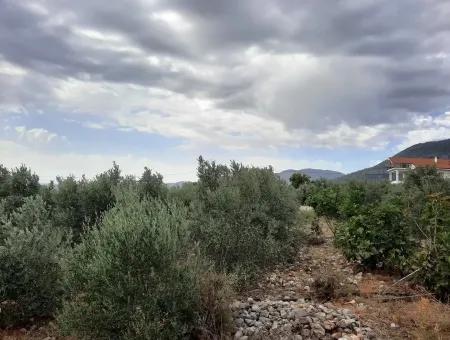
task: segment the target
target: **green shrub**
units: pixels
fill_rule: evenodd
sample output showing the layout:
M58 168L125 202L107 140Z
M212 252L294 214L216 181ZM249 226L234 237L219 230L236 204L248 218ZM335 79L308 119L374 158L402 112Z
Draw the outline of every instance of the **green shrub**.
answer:
M188 240L185 210L171 203L167 204L154 200L140 200L138 191L129 190L118 193L116 206L107 212L98 226L87 233L80 244L75 247L73 255L68 261L67 274L67 299L59 315L58 320L64 332L83 338L98 339L170 339L179 338L187 334L198 324L200 316L200 292L199 285L200 261L195 246Z
M36 174L32 173L31 170L24 165L13 169L11 171L0 165L0 199L4 198L4 205L5 213L9 214L23 204L25 198L38 194L40 189L39 178Z
M59 304L62 293L62 276L61 261L68 246L67 236L59 229L50 224L51 219L42 199L38 196L34 198L26 198L23 205L16 211L12 212L8 218L3 218L0 223L0 327L13 326L27 323L32 318L39 318L52 316Z
M215 264L219 271L238 272L241 278L250 277L260 268L274 263L278 261L289 260L296 252L300 235L300 230L298 222L298 210L294 190L280 179L276 177L271 168L248 168L233 162L229 168L225 166L207 162L200 159L199 166L199 199L196 203L193 216L193 234L194 240L198 241L203 251Z
M337 218L339 215L339 186L335 185L324 180L314 182L309 194L304 203L313 207L318 215L329 218Z
M305 174L299 173L293 173L289 179L289 180L292 186L296 189L297 189L302 185L308 183L310 183L311 180L309 176Z
M418 228L417 233L421 239L419 251L412 258L412 266L410 270L420 269L420 272L416 280L424 284L438 295L442 300L447 301L450 299L450 197L440 193L427 195L425 204L419 221L412 221Z
M369 208L361 214L352 217L348 220L344 222L337 228L336 237L336 243L342 248L344 253L348 258L360 261L362 264L371 268L380 267L393 269L398 268L402 269L406 267L408 263L408 259L416 248L418 242L414 239L413 230L404 218L402 202L400 197L387 199L374 206Z
M185 183L178 187L173 187L169 189L168 193L168 197L172 200L178 201L179 202L183 205L189 208L198 197L197 183L191 183L187 182L189 183Z

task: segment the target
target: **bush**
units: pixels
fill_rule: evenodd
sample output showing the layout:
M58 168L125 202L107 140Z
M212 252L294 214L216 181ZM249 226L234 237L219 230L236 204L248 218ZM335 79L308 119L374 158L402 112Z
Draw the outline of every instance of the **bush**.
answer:
M412 266L411 270L420 269L419 277L419 281L424 283L427 287L431 289L444 301L449 301L450 297L450 201L450 197L441 193L433 194L427 196L425 205L419 222L415 221L417 226L420 226L419 232L422 233L421 247L412 259Z
M141 197L154 198L159 198L163 199L167 197L167 191L168 191L166 186L163 182L163 178L161 174L157 173L153 173L149 168L145 167L142 175L138 182L138 186L141 196Z
M337 231L335 240L348 258L359 261L368 268L381 267L407 274L418 271L413 278L434 292L445 301L449 299L450 291L450 181L444 179L435 168L419 168L408 173L404 185L390 186L386 184L351 183L340 186L340 195L339 216L342 220Z
M328 218L337 218L339 215L339 186L330 183L324 180L320 180L315 182L309 193L309 196L305 199L305 204L313 207L318 215Z
M310 182L311 181L309 176L305 174L299 173L293 173L289 179L289 180L292 186L296 189L297 189L302 185Z
M336 243L342 248L344 253L348 258L360 261L362 264L371 268L380 267L393 269L398 268L404 269L408 264L408 258L416 248L417 244L413 236L413 230L407 223L403 215L401 198L398 197L390 199L386 199L379 204L366 210L364 213L352 217L338 227L336 235Z
M52 316L59 304L62 293L62 275L61 262L68 244L67 237L61 230L51 225L51 219L42 199L38 196L34 198L26 198L23 205L18 210L11 213L9 218L3 218L0 223L0 327L13 326L28 323L31 318L42 318Z
M13 169L10 171L1 165L0 166L0 199L4 198L4 203L3 203L5 211L8 214L22 205L26 197L34 196L39 193L40 186L39 183L39 177L24 165Z
M116 206L107 212L98 226L86 234L80 244L75 247L73 255L68 261L67 280L68 295L58 319L64 332L83 338L98 339L120 338L125 339L170 339L179 338L187 334L198 324L200 316L200 290L198 281L201 265L195 246L189 242L184 209L172 204L168 204L155 200L140 199L138 191L127 190L119 193Z
M190 207L193 203L198 197L197 183L193 183L187 182L189 183L185 183L178 187L175 186L169 189L168 193L168 197L173 200L175 200L179 202L186 207Z
M280 261L289 260L296 252L300 235L300 230L298 222L298 212L294 190L276 176L271 168L262 169L245 167L233 162L230 167L207 162L200 158L199 163L199 199L196 203L193 216L193 234L194 240L198 241L204 253L215 263L218 270L228 272L239 272L241 278L250 277L260 268Z

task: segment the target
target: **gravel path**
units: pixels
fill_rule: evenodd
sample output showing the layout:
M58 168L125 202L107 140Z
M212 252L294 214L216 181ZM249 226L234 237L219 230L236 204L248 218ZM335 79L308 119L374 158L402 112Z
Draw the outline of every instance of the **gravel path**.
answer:
M330 234L322 245L304 247L295 262L290 265L277 268L262 279L256 288L247 292L238 300L234 301L231 305L235 327L234 338L243 340L250 339L376 339L377 335L372 329L359 320L357 316L348 308L341 308L331 302L326 302L315 295L317 289L315 283L323 278L330 277L334 278L336 285L334 294L339 294L341 307L343 302L351 305L356 303L351 297L362 277L362 273L355 273L352 266L332 244Z

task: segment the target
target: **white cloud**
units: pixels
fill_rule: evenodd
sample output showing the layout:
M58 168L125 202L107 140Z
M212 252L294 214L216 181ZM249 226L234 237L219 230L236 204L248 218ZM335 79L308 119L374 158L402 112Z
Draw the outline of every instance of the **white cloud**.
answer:
M430 141L446 139L450 138L450 112L445 112L445 113L434 117L432 116L420 116L415 118L413 128L407 132L402 142L396 147L400 150L406 148L415 144Z
M220 109L207 99L193 99L187 96L169 91L133 85L84 82L73 80L60 82L57 92L60 110L72 112L80 112L80 120L84 120L83 125L92 128L103 128L105 124L91 122L89 116L111 121L110 127L116 124L117 128L159 134L166 137L184 139L183 147L193 148L205 144L221 148L225 150L274 149L286 146L296 147L304 145L331 148L350 145L360 147L381 148L387 144L386 131L390 127L382 124L371 126L362 126L354 128L343 122L331 127L324 126L322 130L317 132L304 128L288 127L271 115L263 115L250 111Z
M41 128L34 128L28 129L24 126L15 126L14 130L19 140L32 144L32 145L36 143L41 144L48 144L52 142L57 140L61 141L65 141L67 140L65 136L60 136L45 129Z

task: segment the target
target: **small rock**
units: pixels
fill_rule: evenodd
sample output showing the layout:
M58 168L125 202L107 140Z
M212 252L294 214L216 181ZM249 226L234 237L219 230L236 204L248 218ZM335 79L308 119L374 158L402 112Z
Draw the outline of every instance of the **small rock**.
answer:
M312 324L312 330L313 334L314 334L319 337L324 336L325 336L326 332L325 330L320 324L316 323L314 324Z
M259 305L255 304L253 304L251 308L252 311L256 312L260 311L260 309Z
M235 324L238 326L243 326L244 324L244 320L241 318L236 318L235 320Z

